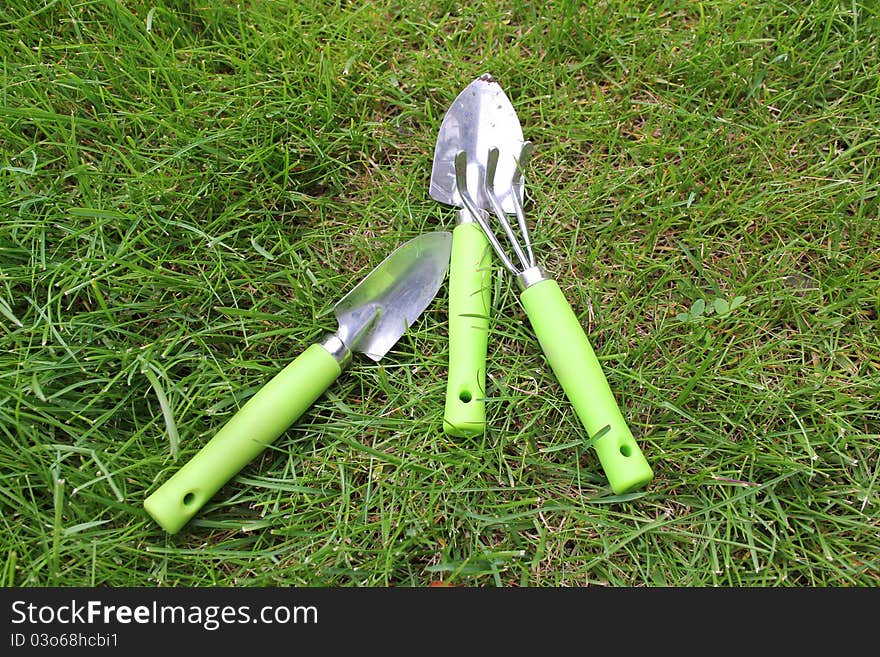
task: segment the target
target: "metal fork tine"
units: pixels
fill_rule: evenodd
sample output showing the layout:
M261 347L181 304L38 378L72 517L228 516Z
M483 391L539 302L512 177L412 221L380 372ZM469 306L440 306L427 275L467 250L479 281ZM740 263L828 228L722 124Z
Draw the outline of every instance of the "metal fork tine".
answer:
M528 256L528 261L530 268L538 265L533 251L528 228L520 196L523 192L523 182L524 172L527 166L533 150L533 144L527 140L523 144L511 184L512 190L512 199L517 220L523 239Z
M530 264L517 239L513 232L512 228L494 191L494 181L499 155L499 148L491 148L488 153L485 183L485 191L493 210L522 266L523 270L529 268Z
M464 150L456 154L454 162L458 192L467 209L483 231L495 251L506 268L514 275L518 275L518 270L509 258L491 229L486 218L486 213L477 206L469 192L467 180L467 154Z

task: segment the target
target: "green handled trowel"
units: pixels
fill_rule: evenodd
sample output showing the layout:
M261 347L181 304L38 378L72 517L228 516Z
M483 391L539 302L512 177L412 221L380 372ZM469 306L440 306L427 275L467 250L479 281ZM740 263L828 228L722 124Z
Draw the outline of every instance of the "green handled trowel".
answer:
M437 231L420 235L399 247L334 306L339 328L318 344L313 344L257 392L197 454L144 502L145 510L169 533L178 532L215 493L301 416L345 369L355 350L378 362L427 307L438 291L447 272L451 249L450 232Z
M486 361L492 275L491 249L471 210L465 207L469 200L484 217L491 206L481 183L485 176L488 150L496 147L502 154L500 168L508 167L498 179L494 196L507 212L514 212L515 194L523 192L506 183L512 179L523 134L515 109L501 87L491 75L485 74L474 80L457 96L444 115L435 146L429 192L435 201L458 208L453 236L449 281L449 362L443 430L449 435L459 437L481 436L486 426L485 398ZM467 191L458 182L455 161L460 152L466 153L468 163L466 176L472 195L466 200Z

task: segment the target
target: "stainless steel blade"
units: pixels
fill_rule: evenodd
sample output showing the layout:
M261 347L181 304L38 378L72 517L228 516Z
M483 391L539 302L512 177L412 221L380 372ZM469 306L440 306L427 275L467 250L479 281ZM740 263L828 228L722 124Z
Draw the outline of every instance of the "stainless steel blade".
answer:
M490 74L485 74L469 84L458 96L447 111L441 124L435 148L429 192L432 199L453 206L464 207L456 179L455 158L461 152L467 153L467 186L479 208L491 208L483 187L488 154L491 149L498 148L499 154L495 193L505 212L513 214L515 209L511 195L517 193L522 203L522 186L514 187L511 183L516 172L516 159L520 153L524 139L522 129L514 107L498 82Z
M445 277L449 263L452 241L450 232L436 231L419 235L400 246L363 279L335 305L334 311L340 327L336 334L349 349L363 353L376 362L381 359L428 306L438 291Z

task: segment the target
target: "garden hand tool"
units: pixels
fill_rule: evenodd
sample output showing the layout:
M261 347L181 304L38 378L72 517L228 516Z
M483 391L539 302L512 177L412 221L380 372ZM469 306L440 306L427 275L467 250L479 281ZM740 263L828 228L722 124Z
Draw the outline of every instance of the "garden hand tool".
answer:
M501 87L491 75L485 74L472 82L460 93L446 112L439 130L434 154L429 193L433 200L459 208L453 238L449 278L449 361L443 430L450 436L470 437L482 434L485 428L485 387L487 340L491 289L491 251L483 232L475 222L474 212L484 215L491 201L481 193L489 149L497 148L503 155L501 166L508 168L495 190L497 202L513 213L513 188L504 181L512 181L518 149L523 135L515 110ZM455 158L461 151L467 155L466 181L476 192L471 201L476 210L466 209L455 167Z
M518 241L502 203L496 192L498 175L502 173L499 148L490 148L481 192L489 201L495 216L512 248L515 260L502 247L481 210L468 193L473 187L468 177L469 155L464 149L455 156L455 166L458 187L466 207L481 228L506 269L515 276L521 291L520 300L549 363L592 441L613 492L619 494L639 488L652 479L652 470L626 424L597 358L582 327L556 281L548 277L536 262L521 201L524 184L523 173L532 150L531 142L519 143L513 176L503 186L512 204L522 242ZM502 175L506 175L511 165L509 161Z
M257 392L195 456L143 503L147 511L167 532L176 533L233 476L260 453L306 411L350 363L354 350L378 362L427 307L436 294L447 272L451 248L451 232L436 231L421 235L400 246L371 272L335 305L334 312L338 322L338 330L309 347Z

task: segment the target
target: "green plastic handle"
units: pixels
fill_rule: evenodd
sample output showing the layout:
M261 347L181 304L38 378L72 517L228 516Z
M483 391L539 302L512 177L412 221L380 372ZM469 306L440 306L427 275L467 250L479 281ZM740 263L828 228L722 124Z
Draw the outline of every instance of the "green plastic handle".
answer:
M531 285L521 295L521 301L551 367L589 435L595 439L593 445L613 491L619 494L639 488L652 480L653 472L632 435L620 411L597 358L582 327L557 283L548 279Z
M320 344L313 344L257 392L199 452L164 484L145 500L144 507L160 526L172 534L177 533L217 491L279 436L305 412L341 373L341 368L334 358Z
M491 299L491 255L488 241L477 223L461 223L454 229L449 274L449 364L443 427L446 434L455 437L473 437L483 434L486 425L485 402L485 383L488 327Z

